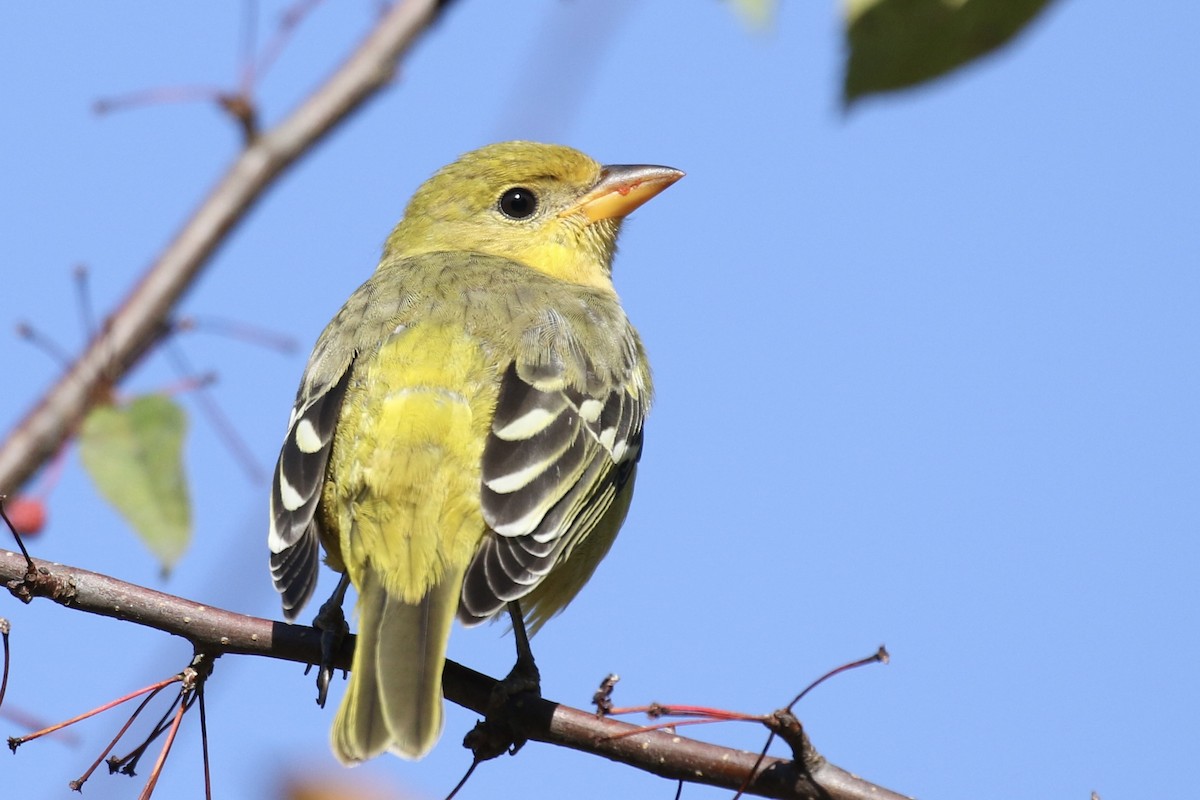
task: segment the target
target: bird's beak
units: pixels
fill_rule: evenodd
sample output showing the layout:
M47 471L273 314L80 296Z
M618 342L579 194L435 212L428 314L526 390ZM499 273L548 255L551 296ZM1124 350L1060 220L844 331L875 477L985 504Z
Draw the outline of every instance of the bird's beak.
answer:
M580 213L591 222L607 219L621 219L684 176L684 172L670 167L650 165L608 165L603 167L598 182L573 206L566 210L565 214Z

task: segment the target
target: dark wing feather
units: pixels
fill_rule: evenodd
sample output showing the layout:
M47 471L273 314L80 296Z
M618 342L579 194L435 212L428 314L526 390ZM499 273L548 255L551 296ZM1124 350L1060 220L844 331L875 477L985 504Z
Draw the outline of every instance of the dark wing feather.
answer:
M533 384L553 385L546 374L524 375L511 364L502 379L492 429L484 448L481 497L484 518L491 529L467 570L459 616L467 624L489 618L502 610L507 602L527 595L599 524L632 474L633 466L640 456L645 404L623 384L601 384L586 392L569 386L547 390Z
M311 387L304 383L293 411L272 482L269 543L272 578L280 594L285 618L292 621L311 596L316 584L319 567L319 519L316 512L320 499L333 438L351 372L349 363L333 384Z

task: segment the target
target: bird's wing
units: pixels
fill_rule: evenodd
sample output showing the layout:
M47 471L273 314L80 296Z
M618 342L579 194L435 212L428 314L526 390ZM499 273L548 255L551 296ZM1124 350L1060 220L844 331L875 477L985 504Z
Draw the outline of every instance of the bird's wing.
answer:
M409 264L399 260L390 267L381 267L351 295L318 339L311 354L298 391L272 483L269 536L270 564L275 587L281 594L285 618L293 621L314 590L319 568L322 516L318 511L330 453L346 393L360 356L370 357L388 338L401 332L408 318L404 310L413 304L402 277Z
M351 363L347 363L340 371L326 380L311 381L307 372L290 417L288 429L273 478L270 500L270 523L268 540L272 578L281 596L284 615L290 622L310 598L317 581L320 545L318 508L335 430L351 372Z
M511 364L502 377L497 405L483 455L481 497L483 517L491 529L467 570L459 616L466 623L477 622L501 611L507 602L527 595L601 523L612 528L608 541L621 520L605 519L617 509L623 519L628 500L613 504L630 483L641 449L646 397L636 389L633 372L624 379L596 383L585 390L570 385L561 377L546 374L547 367ZM568 594L572 596L591 573L594 563L585 566L583 578ZM571 599L569 595L556 600L552 613Z

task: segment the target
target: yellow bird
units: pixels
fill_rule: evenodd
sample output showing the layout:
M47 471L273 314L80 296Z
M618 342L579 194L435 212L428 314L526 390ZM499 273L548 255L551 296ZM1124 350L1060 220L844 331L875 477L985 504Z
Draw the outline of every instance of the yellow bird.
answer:
M455 616L470 626L510 609L520 644L523 617L535 630L570 603L607 552L629 508L652 389L650 371L640 338L623 311L611 280L611 266L622 218L684 175L668 166L602 166L570 147L510 141L469 152L422 184L388 239L378 268L337 313L315 345L299 388L273 482L269 539L272 573L287 619L294 619L316 586L320 542L328 564L356 587L359 630L349 683L331 733L334 754L345 764L357 763L386 751L418 759L434 746L442 726L441 680L450 627Z

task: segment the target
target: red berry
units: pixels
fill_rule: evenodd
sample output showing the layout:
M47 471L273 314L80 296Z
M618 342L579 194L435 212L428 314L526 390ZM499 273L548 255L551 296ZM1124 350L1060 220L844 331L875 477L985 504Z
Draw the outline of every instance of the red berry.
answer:
M4 506L5 514L19 533L26 536L35 536L41 532L46 522L46 509L42 500L14 497L7 500Z

